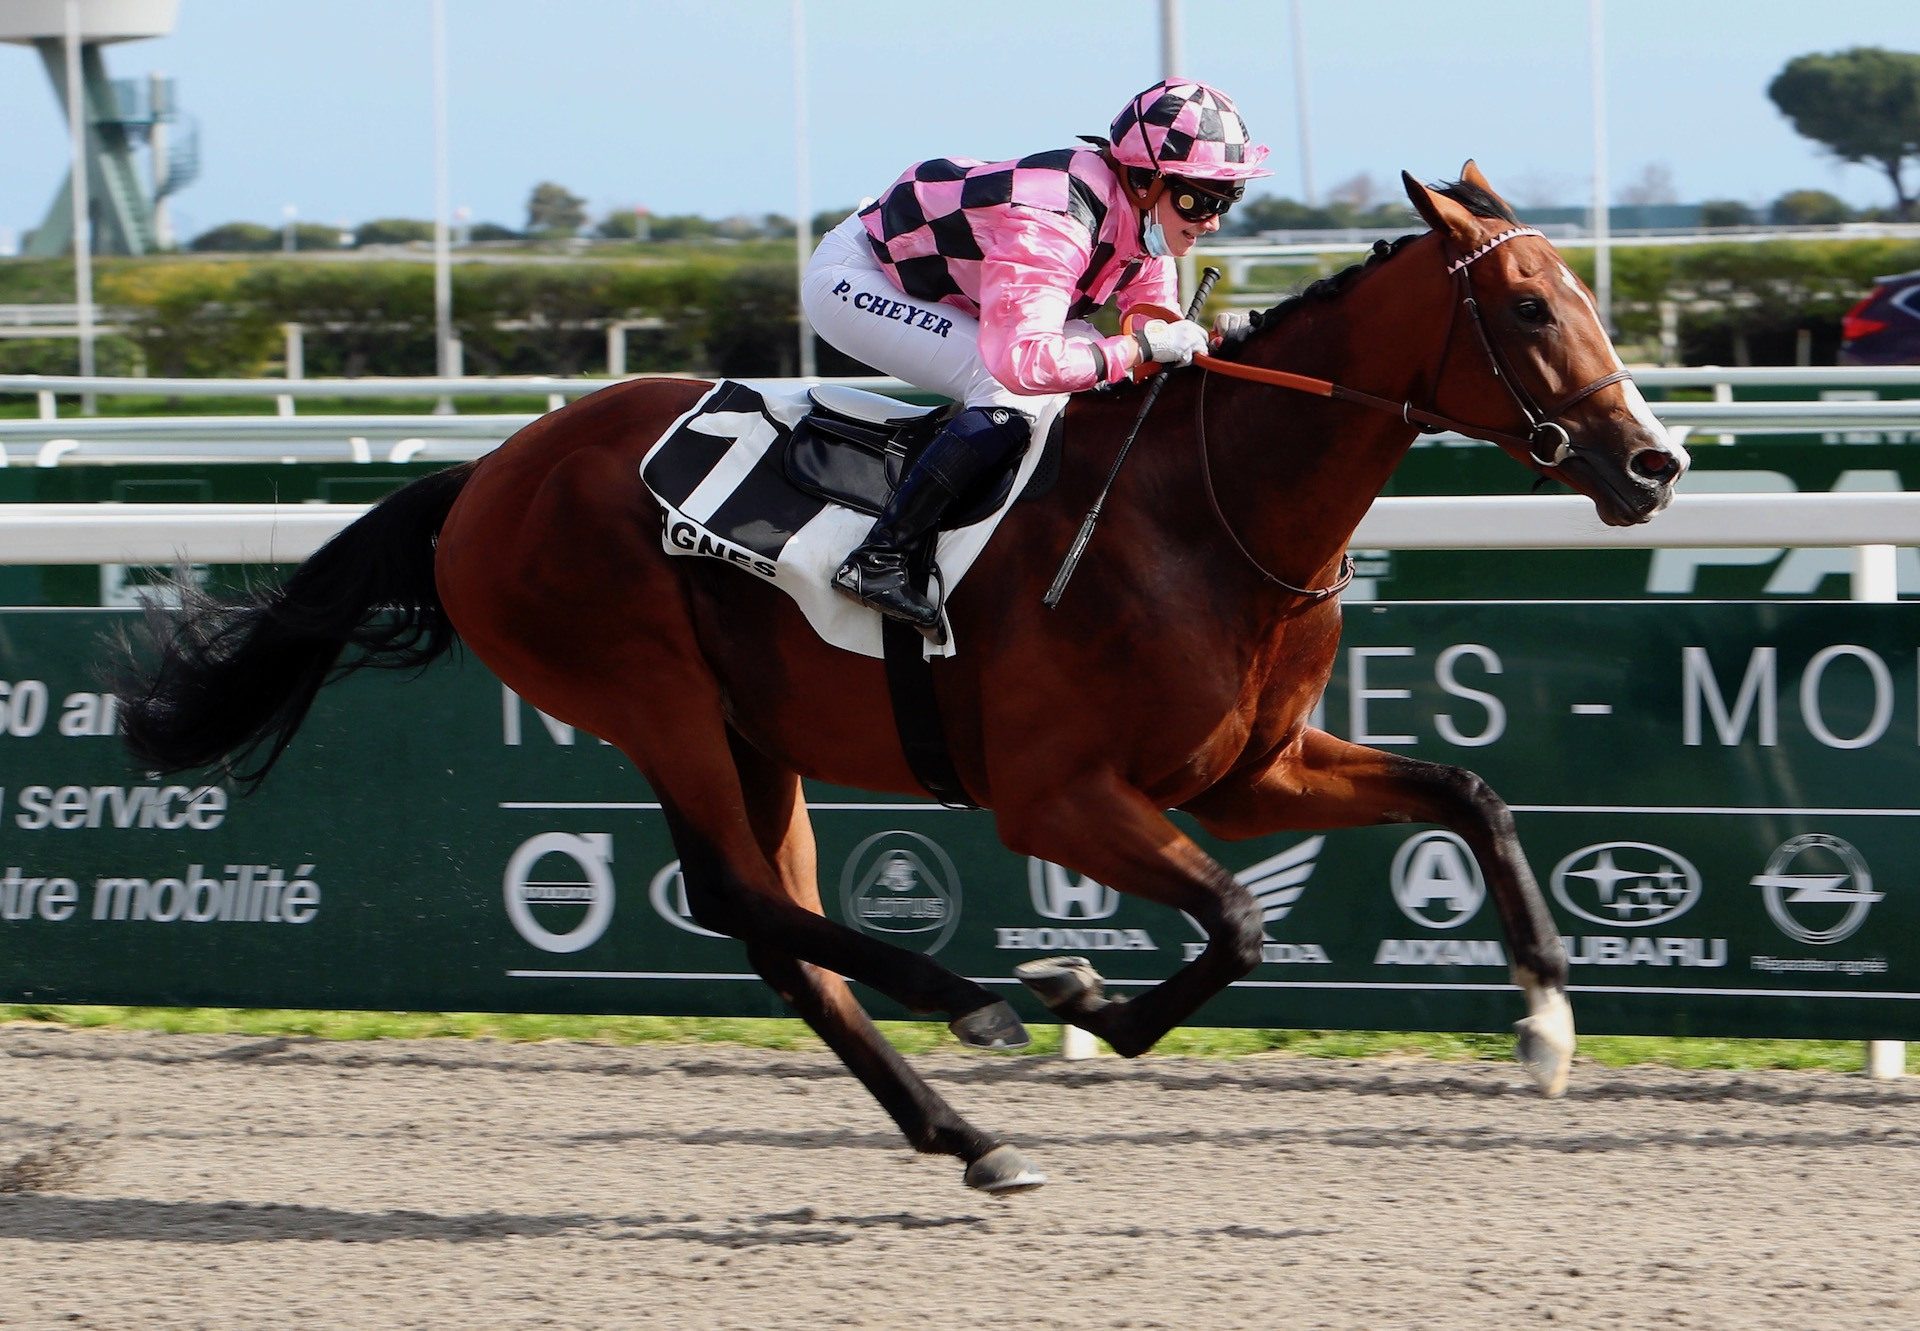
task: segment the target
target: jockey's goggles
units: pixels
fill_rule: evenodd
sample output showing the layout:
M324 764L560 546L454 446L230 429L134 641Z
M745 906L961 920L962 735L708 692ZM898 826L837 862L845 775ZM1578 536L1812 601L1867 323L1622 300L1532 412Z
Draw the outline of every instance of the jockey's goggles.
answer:
M1238 181L1221 182L1218 188L1182 178L1169 176L1167 180L1167 196L1175 212L1187 222L1200 223L1225 214L1244 194L1244 184Z

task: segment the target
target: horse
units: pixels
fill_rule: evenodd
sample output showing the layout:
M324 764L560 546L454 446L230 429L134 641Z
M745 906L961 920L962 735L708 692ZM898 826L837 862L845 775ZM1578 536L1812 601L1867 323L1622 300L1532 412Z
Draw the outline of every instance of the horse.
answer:
M1251 894L1167 817L1180 809L1221 839L1409 821L1444 825L1470 846L1492 891L1527 1012L1516 1024L1518 1056L1547 1096L1565 1090L1575 1044L1565 953L1503 801L1476 774L1347 742L1309 724L1337 653L1343 560L1353 530L1421 429L1445 425L1497 443L1524 466L1586 495L1608 525L1643 524L1667 504L1686 465L1629 379L1584 287L1541 233L1522 226L1470 160L1458 182L1431 188L1402 173L1409 199L1427 227L1260 315L1241 343L1171 373L1127 469L1113 478L1103 526L1058 608L1042 608L1042 593L1135 415L1137 394L1080 393L1067 404L1059 475L1049 493L1014 505L947 609L965 650L929 664L955 771L1007 847L1190 915L1208 940L1191 962L1137 997L1113 998L1085 958L1035 958L1015 971L1051 1013L1134 1058L1261 961L1261 914ZM655 792L679 855L693 920L743 943L748 961L865 1085L917 1151L956 1157L970 1187L1010 1194L1045 1182L1023 1152L962 1118L881 1036L847 984L857 980L919 1014L944 1014L963 1045L1011 1049L1028 1039L1010 1005L935 961L857 932L823 912L802 777L882 792L924 793L905 759L879 661L825 645L785 595L714 560L668 557L658 503L636 478L647 448L712 385L664 376L608 386L531 422L486 457L415 480L359 518L275 587L224 602L202 594L150 618L124 649L117 694L130 751L148 770L218 769L252 788L282 756L321 686L361 667L417 668L461 642L527 703L618 746Z

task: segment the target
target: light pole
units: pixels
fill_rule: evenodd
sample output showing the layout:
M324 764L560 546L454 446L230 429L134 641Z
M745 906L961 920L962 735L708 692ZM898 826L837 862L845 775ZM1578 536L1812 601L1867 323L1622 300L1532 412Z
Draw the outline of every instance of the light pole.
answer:
M82 96L79 7L78 0L65 0L65 50L66 102L70 128L72 226L81 376L90 378L95 372L94 319L91 259L92 235L90 216L88 135L90 130ZM82 414L93 415L96 400L91 392L82 393Z
M796 318L798 342L798 374L803 378L814 378L817 372L813 331L805 313L803 295L805 271L811 256L812 242L807 117L804 0L792 0L792 24L796 193L795 239L796 247Z
M1309 207L1317 207L1317 193L1314 180L1310 134L1308 72L1305 50L1305 39L1301 0L1290 0L1293 67L1295 77L1298 139L1303 201Z
M431 0L434 157L435 224L434 235L435 271L434 291L438 374L443 378L454 378L459 372L451 318L452 304L449 235L449 202L446 30L445 0ZM438 414L452 414L451 400L443 396L436 408Z
M1609 189L1608 182L1606 117L1604 23L1603 0L1589 0L1590 58L1593 131L1593 235L1595 270L1594 290L1598 315L1603 327L1612 335Z

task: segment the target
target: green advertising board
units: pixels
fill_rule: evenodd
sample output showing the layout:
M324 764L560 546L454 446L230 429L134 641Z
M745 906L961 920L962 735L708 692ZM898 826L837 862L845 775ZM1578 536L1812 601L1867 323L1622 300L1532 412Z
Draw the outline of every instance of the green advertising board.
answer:
M130 771L92 673L116 612L48 609L0 613L0 1001L745 1015L782 1012L732 943L691 920L663 819L620 754L529 709L470 659L436 666L419 680L363 675L327 691L273 778L253 797ZM1795 603L1483 603L1354 605L1323 712L1326 728L1379 747L1479 770L1506 799L1570 953L1577 1018L1588 1032L1920 1038L1920 620L1913 606ZM1202 843L1260 899L1268 942L1262 966L1199 1014L1207 1025L1500 1030L1522 1013L1491 901L1459 841L1438 828L1389 827ZM1042 1016L1008 978L1018 961L1061 952L1089 955L1122 993L1170 974L1201 941L1187 918L999 846L990 814L813 786L823 898L830 914L1007 992L1031 1019Z

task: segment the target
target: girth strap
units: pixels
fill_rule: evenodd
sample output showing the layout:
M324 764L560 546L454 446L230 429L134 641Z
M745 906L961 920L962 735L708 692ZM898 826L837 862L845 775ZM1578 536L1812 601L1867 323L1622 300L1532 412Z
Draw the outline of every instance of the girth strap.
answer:
M885 671L895 724L909 768L920 784L946 807L958 809L977 808L953 764L934 690L931 661L924 656L925 637L909 624L883 616L881 623ZM927 541L909 555L909 573L917 585L924 585L932 562L933 539Z

